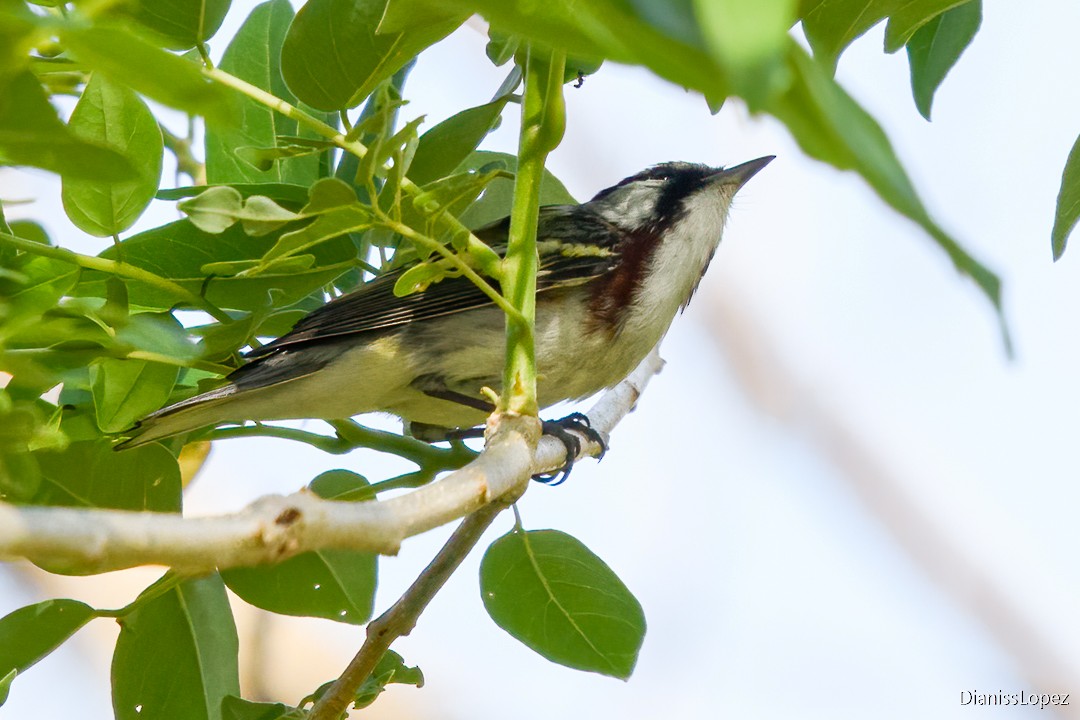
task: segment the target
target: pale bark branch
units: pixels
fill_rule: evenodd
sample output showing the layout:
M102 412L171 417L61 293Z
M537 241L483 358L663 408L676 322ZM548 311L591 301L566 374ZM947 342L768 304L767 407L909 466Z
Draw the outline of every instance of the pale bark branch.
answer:
M112 510L17 506L0 503L0 558L22 557L55 569L71 568L84 572L100 572L147 564L165 565L185 573L207 572L220 568L276 562L305 551L326 548L343 548L394 555L404 539L456 520L507 494L528 476L561 467L566 453L561 442L551 437L541 437L534 453L530 451L530 434L537 432L528 418L505 417L489 430L489 442L483 453L466 466L424 487L385 501L355 503L324 500L304 490L287 496L265 496L238 513L206 518L187 518L171 514ZM588 414L595 429L606 436L630 410L643 388L663 364L655 349L624 382L604 394ZM583 441L582 455L596 455L600 448Z

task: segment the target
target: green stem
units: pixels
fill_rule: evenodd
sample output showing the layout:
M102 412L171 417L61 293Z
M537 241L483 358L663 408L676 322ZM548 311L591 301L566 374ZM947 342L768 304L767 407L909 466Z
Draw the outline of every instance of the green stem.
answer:
M196 158L192 151L192 143L190 139L178 136L173 133L161 123L159 124L165 147L173 153L177 162L177 173L187 174L194 184L205 184L205 165Z
M187 578L170 570L149 587L133 601L124 607L114 610L99 609L94 612L97 617L121 618L130 614L143 605L165 594L173 589Z
M203 69L203 74L209 78L246 96L252 100L296 121L300 125L330 141L343 150L363 159L369 149L361 142L348 137L337 129L278 97L226 72L216 68ZM439 226L455 239L455 247L468 251L486 246L454 216L443 213L437 220ZM400 188L413 198L421 193L422 189L408 178L401 178ZM479 275L474 274L470 277L475 283ZM521 324L521 318L514 318L513 323ZM463 237L465 241L459 245L456 240ZM498 268L490 268L494 274L498 274ZM502 277L496 277L501 283Z
M127 353L124 357L130 359L147 361L180 367L197 369L222 375L228 375L236 368L207 361L193 360L187 360L148 351L135 350Z
M197 44L196 48L204 64L207 69L213 69L214 65L209 55L209 50L205 43L201 42Z
M370 489L377 494L390 490L405 489L411 489L423 486L430 482L437 475L438 470L418 470L371 484Z
M202 73L212 80L232 89L265 106L285 116L290 118L346 151L361 158L367 153L367 149L360 141L350 140L335 128L325 123L299 108L264 90L217 68L205 68Z
M0 243L36 255L48 257L73 264L83 268L142 282L182 298L188 303L203 310L222 323L231 323L232 319L223 311L199 295L174 282L139 267L101 257L83 255L63 248L41 244L6 233L0 232Z
M457 450L436 447L420 440L410 437L365 427L351 420L333 420L328 422L337 433L339 437L357 447L364 447L392 453L409 460L422 467L431 466L451 467L453 463L447 465L446 460L460 454Z
M413 487L428 482L438 471L459 468L475 457L475 453L460 443L447 448L438 448L413 438L367 428L349 420L334 420L327 422L337 431L337 437L332 437L298 429L259 424L235 427L217 428L205 436L209 441L245 437L270 437L301 442L332 454L343 454L359 448L365 448L395 454L417 464L422 470L373 485L379 492L396 487Z
M206 435L205 439L212 441L244 437L267 437L290 440L304 443L331 454L344 454L354 450L355 446L339 437L331 437L297 429L275 426L258 424L233 427L216 428Z
M536 392L535 334L536 277L538 268L536 233L539 208L539 191L547 155L561 142L565 123L565 110L561 93L566 53L540 50L530 47L527 51L517 173L515 183L507 252L503 264L503 294L526 322L508 322L506 328L506 356L500 410L519 414L536 415L538 411Z
M524 325L526 321L523 315L504 296L499 294L493 287L458 255L449 250L446 246L402 223L394 220L388 216L383 216L380 221L388 228L417 244L437 253L456 267L462 274L470 280L501 309L505 312L513 324Z

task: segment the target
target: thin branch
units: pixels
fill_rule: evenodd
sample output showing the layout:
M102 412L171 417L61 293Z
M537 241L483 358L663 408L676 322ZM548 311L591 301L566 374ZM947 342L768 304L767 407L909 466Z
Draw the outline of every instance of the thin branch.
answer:
M182 137L172 133L164 124L158 123L163 138L164 146L173 153L177 161L177 171L189 175L194 185L204 185L206 181L205 164L198 160L192 151L192 141L188 138Z
M519 498L528 487L526 479L504 497L483 507L465 518L436 556L394 605L367 626L366 640L342 674L312 708L308 720L337 720L346 710L359 688L370 675L378 662L396 639L411 632L423 611L472 549L497 516Z
M538 425L532 418L496 414L489 423L489 443L483 452L465 467L412 492L380 502L338 502L321 499L306 491L262 498L237 514L190 519L174 514L95 509L14 506L0 502L0 558L22 557L54 567L65 566L84 572L100 572L139 565L158 564L191 574L222 568L280 561L304 551L326 548L346 548L394 555L403 540L467 515L514 490L522 478L561 467L566 457L562 442L547 436L534 443ZM639 394L662 363L655 349L627 379L603 395L588 413L596 430L606 436L631 409ZM583 439L582 456L598 454L600 447Z
M206 77L227 87L270 109L294 120L301 126L330 141L343 150L362 159L369 149L362 143L343 134L336 128L278 97L218 68L204 68L203 73ZM453 238L465 237L462 250L481 252L487 246L481 241L453 215L443 212L437 219L438 224L444 227ZM423 190L409 178L403 177L400 182L401 189L412 197L419 195Z
M70 263L83 268L142 282L182 298L188 303L205 311L221 323L232 323L232 318L201 296L172 281L139 267L101 257L84 255L59 247L46 245L25 239L6 233L0 232L0 244L33 254L48 257Z
M520 325L527 322L520 311L516 308L458 255L452 252L442 244L404 224L384 215L381 221L384 226L408 239L416 244L440 255L471 281L508 316L511 322Z

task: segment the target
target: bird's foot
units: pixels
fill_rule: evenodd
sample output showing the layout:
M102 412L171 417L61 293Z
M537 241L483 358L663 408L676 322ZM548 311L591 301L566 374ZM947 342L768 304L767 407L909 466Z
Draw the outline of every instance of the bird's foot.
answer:
M552 486L560 485L568 478L581 448L581 440L575 433L579 433L600 446L601 450L596 460L602 459L607 450L607 445L598 431L593 428L587 416L578 411L558 420L542 421L542 433L554 437L563 443L566 453L566 460L563 466L551 473L543 473L532 476L534 480Z
M600 433L592 427L587 416L582 413L576 412L560 419L542 421L542 433L553 437L562 442L566 452L566 461L561 467L550 473L534 474L533 479L541 483L553 486L563 483L569 476L577 457L581 450L581 440L578 434L599 445L601 450L596 460L602 459L608 448L606 443ZM428 442L451 441L480 438L484 436L484 427L450 429L442 427L414 422L410 424L410 432L414 437Z

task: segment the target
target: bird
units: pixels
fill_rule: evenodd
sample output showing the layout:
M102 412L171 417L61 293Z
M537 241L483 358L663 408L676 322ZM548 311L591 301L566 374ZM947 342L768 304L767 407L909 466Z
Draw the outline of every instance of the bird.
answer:
M374 411L398 416L418 436L433 438L432 430L472 428L482 423L493 408L481 389L500 387L504 361L505 314L467 277L447 277L416 293L400 297L392 290L407 266L386 272L302 317L287 334L247 352L246 362L226 377L223 386L156 410L127 431L116 449L131 448L221 424L308 418L340 419ZM538 269L535 328L538 404L542 409L566 400L580 400L621 382L666 334L676 314L687 306L718 247L735 193L775 158L769 155L727 168L678 161L655 165L622 180L582 204L541 206L537 226ZM509 217L473 231L497 252L505 252Z

